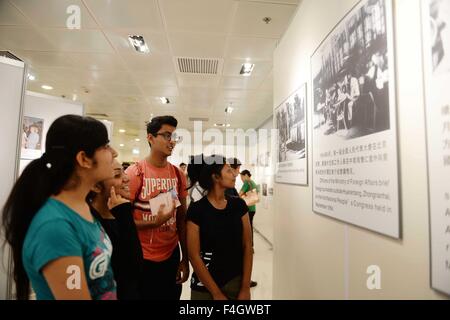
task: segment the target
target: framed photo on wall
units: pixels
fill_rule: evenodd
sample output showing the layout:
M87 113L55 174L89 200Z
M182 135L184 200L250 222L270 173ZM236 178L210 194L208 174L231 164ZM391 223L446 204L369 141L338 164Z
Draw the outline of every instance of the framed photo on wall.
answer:
M440 292L450 295L450 164L450 93L449 89L450 79L450 1L434 0L422 1L423 47L425 80L426 104L425 108L427 135L428 183L429 201L430 241L431 287Z
M312 141L313 145L313 211L318 213L395 238L400 238L399 178L398 171L397 126L396 114L393 21L391 0L362 0L351 9L326 37L313 54L311 59L313 103L312 107L313 129Z
M278 134L278 150L275 179L277 183L281 183L308 186L307 153L307 127L306 123L307 115L307 86L305 82L303 85L282 103L275 111L275 124Z
M25 159L32 160L41 157L42 153L42 139L44 123L44 119L36 118L32 117L24 116L23 121L23 126L21 134L21 159Z

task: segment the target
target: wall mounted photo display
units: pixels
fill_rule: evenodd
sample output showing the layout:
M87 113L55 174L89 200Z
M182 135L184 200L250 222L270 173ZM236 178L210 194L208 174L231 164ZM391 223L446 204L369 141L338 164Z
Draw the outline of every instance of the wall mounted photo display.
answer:
M395 86L394 48L392 6L392 0L363 0L354 6L326 37L311 57L312 82L313 156L313 211L317 213L395 238L401 238L400 225L397 126Z
M42 153L42 141L44 125L44 119L32 117L24 116L23 119L23 126L21 134L21 159L25 159L32 160L41 157Z
M258 166L262 167L266 167L265 168L270 166L270 158L271 156L270 151L266 151L268 152L264 152L259 155L257 161Z
M426 103L425 107L427 135L428 181L429 202L431 273L431 287L440 292L450 295L450 93L448 89L450 81L450 1L432 0L422 1L422 10L423 38Z
M308 186L308 175L307 164L308 160L307 153L307 126L306 122L307 116L307 85L305 83L283 102L275 111L275 124L278 134L278 150L275 179L277 183L281 183Z

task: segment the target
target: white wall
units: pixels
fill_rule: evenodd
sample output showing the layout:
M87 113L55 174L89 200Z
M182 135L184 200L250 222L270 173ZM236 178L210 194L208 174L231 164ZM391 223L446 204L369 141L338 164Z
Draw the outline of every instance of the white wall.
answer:
M274 235L274 299L437 299L445 297L430 289L429 238L424 109L420 13L420 0L394 0L394 24L396 36L396 70L397 92L401 198L403 239L395 240L312 213L312 188L277 184L274 199L275 212ZM356 0L303 0L295 17L275 52L274 59L274 107L278 105L306 80L311 89L310 58L313 52L332 29L357 2ZM367 276L366 271L369 265L378 265L381 269L381 290L369 291L366 286ZM307 139L311 141L312 130L310 125ZM312 164L309 156L309 171L312 178ZM311 90L308 91L308 100L311 107ZM311 124L312 119L309 107L308 115ZM314 147L309 145L309 155Z
M0 175L2 179L0 186L0 209L2 208L8 196L17 177L18 165L19 141L18 136L20 125L20 119L22 111L22 99L24 87L24 78L25 68L24 63L2 57L0 57L0 101L2 116L4 120L0 128L0 143L1 147L0 166ZM1 233L0 240L0 300L6 299L8 294L8 269L9 255L3 249L3 241L4 237Z

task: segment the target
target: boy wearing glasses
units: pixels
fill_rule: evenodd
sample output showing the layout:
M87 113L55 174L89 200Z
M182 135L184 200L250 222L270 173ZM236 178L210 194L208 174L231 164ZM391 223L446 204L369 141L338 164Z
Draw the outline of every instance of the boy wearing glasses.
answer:
M181 142L181 137L177 137L175 132L178 122L173 116L154 117L147 125L147 138L150 148L150 153L146 158L129 167L126 172L130 180L129 185L131 197L134 207L134 216L143 252L144 260L141 285L141 297L148 300L180 300L182 285L189 278L189 266L186 248L186 235L185 220L187 191L185 175L175 166L167 161L177 143ZM173 195L171 205L158 205L158 212L152 212L151 203L156 201L167 193ZM180 252L178 243L180 243L183 258L180 261Z

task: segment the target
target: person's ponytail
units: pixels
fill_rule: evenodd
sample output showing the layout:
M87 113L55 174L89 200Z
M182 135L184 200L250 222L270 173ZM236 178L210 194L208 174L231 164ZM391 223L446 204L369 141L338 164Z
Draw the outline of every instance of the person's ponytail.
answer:
M200 174L204 165L204 156L205 155L201 154L200 155L192 156L190 158L187 169L188 176L190 181L190 185L187 190L188 190L194 187L199 180L200 178Z
M30 288L29 280L25 271L22 260L22 250L26 234L33 218L49 197L60 190L73 171L73 165L65 168L62 167L62 161L52 163L44 156L33 161L26 167L14 186L4 206L2 216L5 235L6 240L12 248L12 256L14 264L14 269L13 274L16 285L16 298L20 300L28 300Z

